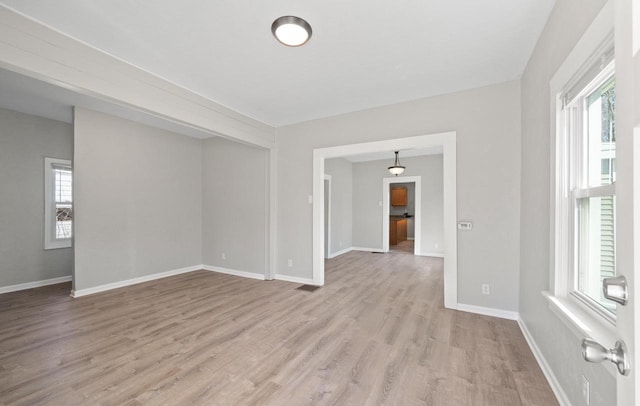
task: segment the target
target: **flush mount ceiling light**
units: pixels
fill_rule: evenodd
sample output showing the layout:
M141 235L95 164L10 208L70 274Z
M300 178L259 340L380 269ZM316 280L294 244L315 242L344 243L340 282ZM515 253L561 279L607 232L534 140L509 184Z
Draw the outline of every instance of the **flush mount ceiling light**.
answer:
M388 167L389 172L394 175L397 176L403 173L405 169L405 166L400 165L399 156L398 157L399 151L395 151L395 161L393 166Z
M302 46L309 40L312 34L312 29L308 22L301 18L293 16L283 16L276 19L271 26L271 30L275 38L284 45L292 47Z

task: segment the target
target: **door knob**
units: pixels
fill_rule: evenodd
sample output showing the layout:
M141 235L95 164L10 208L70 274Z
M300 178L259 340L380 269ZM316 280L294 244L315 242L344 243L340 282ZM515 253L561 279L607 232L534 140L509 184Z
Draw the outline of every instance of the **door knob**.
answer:
M603 291L604 297L608 299L618 303L625 306L628 302L628 295L627 282L625 276L618 276L616 277L604 278L602 284L603 282Z
M584 359L589 362L598 363L608 360L615 364L618 370L621 375L628 375L630 371L630 366L628 354L626 346L623 341L617 341L612 349L607 349L596 341L589 339L582 339L582 354Z

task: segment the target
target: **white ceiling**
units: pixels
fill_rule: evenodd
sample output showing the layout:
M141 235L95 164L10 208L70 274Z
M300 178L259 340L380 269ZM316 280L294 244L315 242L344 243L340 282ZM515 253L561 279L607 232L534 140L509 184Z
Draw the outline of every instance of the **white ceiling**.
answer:
M555 0L424 0L420 1L344 0L303 1L285 0L258 1L242 0L91 0L0 0L0 3L95 47L264 123L277 126L517 79L521 75ZM283 47L271 36L270 27L274 19L283 15L296 15L306 19L313 28L313 36L306 46L296 48Z

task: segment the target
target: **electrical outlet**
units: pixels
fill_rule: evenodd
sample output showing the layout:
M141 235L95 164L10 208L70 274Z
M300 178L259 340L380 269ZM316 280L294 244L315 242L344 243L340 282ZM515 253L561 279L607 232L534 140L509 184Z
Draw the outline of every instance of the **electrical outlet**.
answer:
M293 263L292 259L288 259L287 264L288 262L288 267L293 267Z
M590 405L590 383L584 375L582 377L582 394L586 405Z
M223 253L222 252L221 257L222 260L226 260L226 255L227 254Z
M491 294L490 293L490 286L487 284L483 284L482 287L482 294L487 295Z

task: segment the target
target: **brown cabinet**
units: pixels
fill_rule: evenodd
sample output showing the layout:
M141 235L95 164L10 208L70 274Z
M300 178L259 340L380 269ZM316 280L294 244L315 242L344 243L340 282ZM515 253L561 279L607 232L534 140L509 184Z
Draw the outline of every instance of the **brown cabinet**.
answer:
M407 188L405 187L391 187L391 205L394 206L406 206L407 204Z
M399 242L407 240L407 220L404 218L394 218L390 218L389 231L389 245L397 245Z

